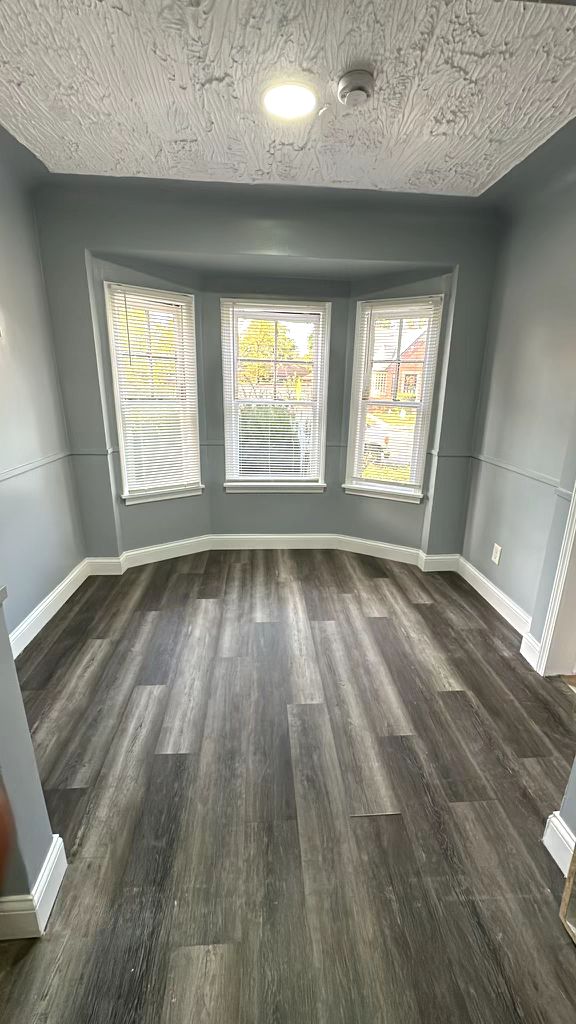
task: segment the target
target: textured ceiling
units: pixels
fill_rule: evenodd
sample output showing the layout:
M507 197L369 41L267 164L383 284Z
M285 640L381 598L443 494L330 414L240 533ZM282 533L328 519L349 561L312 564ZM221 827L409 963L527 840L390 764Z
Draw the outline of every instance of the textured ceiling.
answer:
M0 122L54 171L163 178L319 185L470 195L481 193L576 114L576 10L572 7L493 0L2 0L0 7ZM315 85L325 111L304 124L280 125L267 120L258 105L263 88L274 80L296 76ZM362 110L348 111L335 100L336 81L342 72L354 66L369 66L376 74L375 98Z

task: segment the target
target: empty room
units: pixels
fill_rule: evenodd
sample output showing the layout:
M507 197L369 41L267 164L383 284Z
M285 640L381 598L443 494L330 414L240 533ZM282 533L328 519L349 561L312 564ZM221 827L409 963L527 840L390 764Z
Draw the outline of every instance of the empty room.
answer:
M0 1019L3 1024L575 1024L576 994L576 5L532 0L7 0L0 7Z

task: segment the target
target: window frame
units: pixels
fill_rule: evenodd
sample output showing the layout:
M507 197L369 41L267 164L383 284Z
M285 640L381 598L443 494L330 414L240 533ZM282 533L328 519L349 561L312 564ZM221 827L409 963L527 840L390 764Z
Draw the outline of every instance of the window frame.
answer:
M121 281L103 280L109 357L122 486L120 496L125 504L129 505L201 495L205 489L202 480L201 451L199 423L198 394L198 367L196 305L194 294L130 284ZM192 343L187 355L187 362L192 364L191 386L192 398L192 432L194 436L198 468L198 481L177 487L153 488L140 490L129 487L126 454L125 434L122 411L122 402L118 366L115 348L113 317L113 301L112 297L114 289L136 295L140 293L145 296L154 295L161 301L176 305L187 306L189 311L189 319L193 329Z
M353 367L350 388L350 409L345 482L342 486L346 493L419 504L426 495L424 484L428 443L430 434L436 389L440 349L442 344L443 312L444 294L439 294L365 300L357 301L354 341ZM438 333L436 343L427 349L422 365L421 398L410 401L399 401L395 399L369 399L367 404L416 409L415 443L418 453L418 461L415 474L416 482L405 485L394 482L362 480L356 475L356 454L360 447L360 433L366 431L366 423L362 421L362 413L364 383L373 363L374 337L369 326L366 352L362 353L362 337L364 308L369 306L371 318L375 311L387 306L392 310L405 305L432 302L438 303ZM428 393L424 394L429 381ZM401 363L401 359L390 361Z
M222 377L224 420L225 474L223 487L229 493L264 492L288 493L321 492L326 491L325 474L329 363L331 332L331 316L332 302L323 300L315 301L252 296L248 297L220 297L220 321L222 356ZM323 350L321 364L315 380L320 404L318 419L318 478L264 478L235 476L229 472L231 463L236 467L239 453L239 438L237 406L241 401L234 398L229 403L226 392L228 376L227 365L230 366L230 386L234 393L236 386L236 373L239 360L237 352L236 324L237 308L243 311L264 311L268 309L276 314L284 309L288 320L292 313L320 313L323 317ZM229 315L232 322L229 332L232 348L228 351L224 317ZM228 440L232 437L235 442L235 451L228 452ZM257 359L257 362L283 362L279 360ZM278 405L290 405L289 401L278 401ZM306 403L314 409L316 402Z

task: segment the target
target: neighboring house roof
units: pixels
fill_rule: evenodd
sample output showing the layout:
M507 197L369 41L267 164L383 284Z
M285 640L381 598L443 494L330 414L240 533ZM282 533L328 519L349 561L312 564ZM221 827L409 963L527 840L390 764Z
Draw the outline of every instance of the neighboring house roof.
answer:
M403 352L402 355L402 361L408 361L412 360L417 361L423 361L425 354L426 330L424 328Z

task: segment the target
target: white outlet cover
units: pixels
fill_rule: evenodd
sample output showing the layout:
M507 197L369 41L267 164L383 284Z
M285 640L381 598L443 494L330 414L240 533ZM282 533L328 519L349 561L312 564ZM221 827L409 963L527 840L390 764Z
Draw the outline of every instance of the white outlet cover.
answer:
M500 545L495 542L493 546L492 556L492 560L497 566L500 561L501 553L502 549Z

